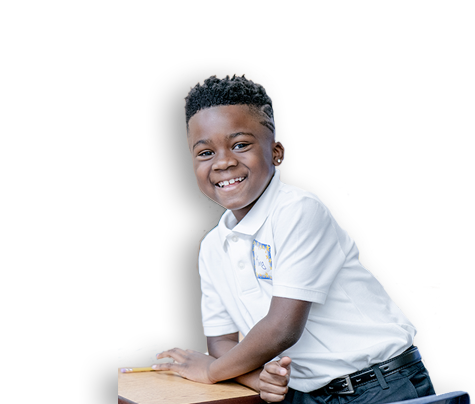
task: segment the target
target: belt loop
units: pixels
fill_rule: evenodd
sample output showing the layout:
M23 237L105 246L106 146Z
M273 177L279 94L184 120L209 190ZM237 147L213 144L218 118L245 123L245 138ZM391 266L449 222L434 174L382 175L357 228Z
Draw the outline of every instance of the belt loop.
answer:
M389 387L384 378L378 364L376 364L371 367L373 370L380 385L381 385L382 389L388 389Z

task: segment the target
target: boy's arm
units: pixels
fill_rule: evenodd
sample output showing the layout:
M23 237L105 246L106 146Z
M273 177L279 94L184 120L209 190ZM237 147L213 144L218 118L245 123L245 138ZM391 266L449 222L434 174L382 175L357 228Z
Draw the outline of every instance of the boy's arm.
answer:
M239 343L239 334L238 332L229 334L213 337L207 337L207 341L208 349L209 354L215 358L221 357ZM259 366L259 368L243 375L237 376L234 380L239 383L251 388L258 392L260 391L259 384L259 377L261 372L263 368Z
M237 377L259 368L282 352L295 344L303 332L311 305L311 302L273 296L268 314L253 327L241 343L235 344L232 348L217 359L211 356L203 359L204 355L189 351L175 349L158 354L157 359L168 357L174 359L174 363L155 365L156 370L172 370L187 378L205 383L212 383ZM221 341L226 345L233 341Z
M312 303L305 301L274 296L271 301L269 312L262 320L255 325L241 342L208 366L210 380L214 382L224 380L238 376L260 367L293 345L299 340L307 321L309 311Z
M218 358L222 356L230 350L239 343L239 333L235 331L235 333L218 336L212 337L207 337L207 342L208 350L209 354L215 358Z

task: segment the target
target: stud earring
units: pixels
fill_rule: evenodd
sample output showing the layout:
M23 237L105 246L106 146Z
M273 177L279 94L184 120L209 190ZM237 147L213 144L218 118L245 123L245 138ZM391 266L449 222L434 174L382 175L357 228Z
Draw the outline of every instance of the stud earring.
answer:
M280 163L281 163L281 159L277 159L277 162Z

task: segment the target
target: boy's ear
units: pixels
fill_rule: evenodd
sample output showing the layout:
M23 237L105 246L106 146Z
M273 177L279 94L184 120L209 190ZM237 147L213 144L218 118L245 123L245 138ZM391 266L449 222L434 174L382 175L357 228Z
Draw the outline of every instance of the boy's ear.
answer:
M273 146L273 162L274 166L278 166L283 162L285 149L284 149L283 145L279 142L275 142Z

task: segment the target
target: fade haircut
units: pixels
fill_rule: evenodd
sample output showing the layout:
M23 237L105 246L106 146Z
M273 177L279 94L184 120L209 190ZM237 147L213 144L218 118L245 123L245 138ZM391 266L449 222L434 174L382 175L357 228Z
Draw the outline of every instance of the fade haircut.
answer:
M275 130L273 115L272 101L265 91L264 87L244 77L237 77L234 75L231 79L228 75L223 79L219 79L214 75L205 80L203 85L198 84L193 88L189 92L185 99L186 126L188 131L188 123L192 116L204 109L216 106L229 105L248 105L253 113L255 113L262 119L260 123L270 129L273 134Z

